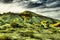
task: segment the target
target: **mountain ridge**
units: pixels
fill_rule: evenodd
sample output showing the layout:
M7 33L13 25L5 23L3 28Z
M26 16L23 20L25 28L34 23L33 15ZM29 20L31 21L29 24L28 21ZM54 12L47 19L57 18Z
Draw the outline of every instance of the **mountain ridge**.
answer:
M29 11L24 11L19 13L10 12L6 12L2 14L0 14L0 15L11 14L19 15L20 14L28 13L33 15L34 14L40 16L47 18L54 19L55 20L59 20L54 18L49 17L39 14Z

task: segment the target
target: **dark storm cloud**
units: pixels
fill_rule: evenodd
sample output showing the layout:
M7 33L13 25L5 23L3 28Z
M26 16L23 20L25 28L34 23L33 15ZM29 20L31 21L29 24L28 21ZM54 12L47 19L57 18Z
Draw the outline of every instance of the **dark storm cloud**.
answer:
M51 8L60 7L60 0L0 0L4 3L11 3L15 2L21 5L19 5L20 7L22 5L23 6L27 8L33 8L37 7L41 8L39 7L46 8Z
M40 2L41 3L35 2L36 3L30 2L27 6L31 8L34 7L38 7L42 6L47 8L51 8L60 7L60 0L39 0Z
M41 6L44 4L42 3L36 3L30 2L27 7L30 8Z
M12 3L14 1L12 0L2 0L3 3Z
M51 8L60 7L60 0L41 0L33 1L29 0L31 1L28 0L26 4L27 9L28 8L40 7L41 6L45 8ZM23 3L21 4L25 4L26 3Z

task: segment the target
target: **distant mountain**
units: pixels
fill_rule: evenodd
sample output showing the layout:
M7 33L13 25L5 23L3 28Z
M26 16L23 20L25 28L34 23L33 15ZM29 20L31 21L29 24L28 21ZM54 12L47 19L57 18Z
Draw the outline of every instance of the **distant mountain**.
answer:
M0 14L1 16L0 17L1 19L0 20L4 23L5 21L2 21L2 20L7 20L6 23L10 23L10 21L12 21L15 20L16 17L18 21L18 19L21 20L22 23L26 22L27 23L27 22L30 23L31 22L32 24L35 24L36 23L37 24L41 23L42 21L44 22L44 21L46 22L49 23L49 26L51 24L57 23L60 22L59 20L56 19L50 18L49 17L45 17L46 16L38 15L38 14L29 11L25 11L21 13L12 13L13 12L3 13L3 14ZM20 18L22 18L20 19ZM26 21L28 21L26 22ZM3 17L2 16L3 16ZM60 24L59 24L60 25ZM43 25L44 26L44 25ZM58 25L57 25L58 26ZM48 26L47 27L48 27Z
M19 40L47 40L47 39L52 40L55 39L53 40L58 40L59 39L60 40L60 36L59 38L60 34L60 20L54 19L40 15L37 14L29 11L23 11L25 12L17 13L13 13L11 12L0 14L0 40L16 40L14 39Z

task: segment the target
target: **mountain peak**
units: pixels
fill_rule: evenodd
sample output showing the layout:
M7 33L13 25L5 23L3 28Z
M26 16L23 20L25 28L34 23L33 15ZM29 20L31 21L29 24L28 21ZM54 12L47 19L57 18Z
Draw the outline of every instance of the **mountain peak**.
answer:
M21 13L26 14L30 14L34 12L29 11L25 11Z

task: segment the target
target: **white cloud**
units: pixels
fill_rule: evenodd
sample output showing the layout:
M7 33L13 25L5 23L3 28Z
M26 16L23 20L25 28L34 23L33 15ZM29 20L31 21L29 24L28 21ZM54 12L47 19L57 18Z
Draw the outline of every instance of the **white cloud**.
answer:
M39 0L30 0L33 2L37 2Z

